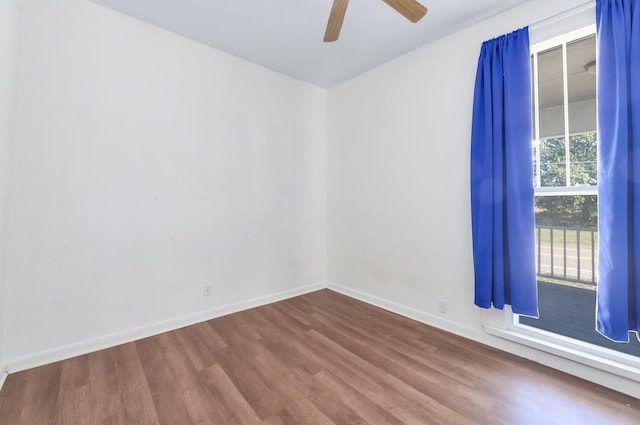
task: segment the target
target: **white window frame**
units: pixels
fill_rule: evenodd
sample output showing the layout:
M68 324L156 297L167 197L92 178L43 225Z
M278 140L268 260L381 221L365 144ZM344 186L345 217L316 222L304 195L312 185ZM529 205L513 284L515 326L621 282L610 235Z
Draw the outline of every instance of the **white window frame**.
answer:
M483 318L483 328L486 333L506 339L593 367L640 383L640 358L536 328L518 323L518 315L513 313L507 305L504 311L488 311ZM539 110L537 76L537 54L551 48L563 45L564 97L565 131L565 145L568 150L569 125L568 108L568 98L566 56L566 43L596 34L596 25L592 24L536 44L531 47L530 51L533 56L534 112L535 116L534 129L534 143L539 143ZM539 172L536 171L537 184L534 190L535 196L584 195L597 195L597 186L581 187L569 187L570 157L567 151L567 187L540 187ZM536 167L540 166L539 150L536 148Z

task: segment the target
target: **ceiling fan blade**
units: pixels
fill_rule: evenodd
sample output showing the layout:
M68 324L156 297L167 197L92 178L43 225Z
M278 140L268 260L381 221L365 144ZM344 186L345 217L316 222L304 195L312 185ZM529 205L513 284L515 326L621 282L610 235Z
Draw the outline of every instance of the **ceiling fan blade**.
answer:
M338 39L343 22L348 3L348 0L334 0L331 10L325 33L324 40L326 42L330 42L335 41Z
M409 20L414 23L418 22L427 12L427 8L415 0L382 0L386 3Z

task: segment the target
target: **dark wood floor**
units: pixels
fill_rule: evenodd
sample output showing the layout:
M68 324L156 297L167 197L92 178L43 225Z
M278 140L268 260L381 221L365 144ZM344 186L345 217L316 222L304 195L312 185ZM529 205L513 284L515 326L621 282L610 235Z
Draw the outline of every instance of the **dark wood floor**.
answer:
M522 425L531 424L640 424L640 401L376 308L328 290L323 290L84 356L10 375L0 393L0 425L80 424L166 424L187 425L216 424L496 424Z

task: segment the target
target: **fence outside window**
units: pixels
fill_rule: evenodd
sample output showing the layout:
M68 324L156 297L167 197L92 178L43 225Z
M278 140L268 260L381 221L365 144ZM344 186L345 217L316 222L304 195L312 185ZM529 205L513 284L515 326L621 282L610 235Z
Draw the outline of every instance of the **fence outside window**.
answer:
M593 286L597 284L598 235L597 229L536 225L536 245L537 275L541 277L573 282Z

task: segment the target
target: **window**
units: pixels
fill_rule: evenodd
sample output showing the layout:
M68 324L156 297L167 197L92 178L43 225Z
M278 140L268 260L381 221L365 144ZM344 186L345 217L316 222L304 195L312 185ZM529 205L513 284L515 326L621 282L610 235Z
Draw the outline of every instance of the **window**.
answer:
M597 281L598 240L597 175L596 78L596 50L595 27L590 27L531 47L532 89L534 130L532 152L534 170L537 274L540 318L536 319L514 315L514 326L533 328L609 349L640 357L640 343L622 344L611 342L594 330Z
M508 305L504 311L490 310L483 313L483 329L487 333L623 377L620 387L627 387L627 380L640 382L640 344L634 340L629 344L613 343L595 331L596 290L598 286L597 169L598 144L596 123L595 56L595 3L590 2L529 26L531 58L534 130L531 155L534 172L532 178L535 188L536 252L540 319L514 315ZM586 378L588 374L578 373Z

